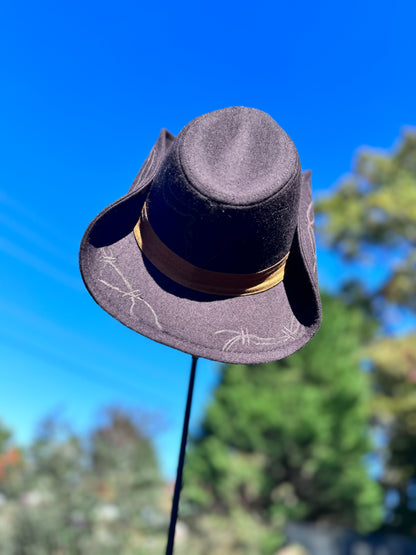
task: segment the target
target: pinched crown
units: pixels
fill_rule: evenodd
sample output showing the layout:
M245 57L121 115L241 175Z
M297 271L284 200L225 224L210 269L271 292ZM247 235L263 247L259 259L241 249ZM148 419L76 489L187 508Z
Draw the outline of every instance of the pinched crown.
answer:
M194 120L183 129L173 142L153 182L146 202L149 221L160 239L174 252L192 264L212 271L246 273L257 272L273 265L289 252L296 228L301 178L301 170L296 148L288 136L268 114L251 108L235 107L206 114Z

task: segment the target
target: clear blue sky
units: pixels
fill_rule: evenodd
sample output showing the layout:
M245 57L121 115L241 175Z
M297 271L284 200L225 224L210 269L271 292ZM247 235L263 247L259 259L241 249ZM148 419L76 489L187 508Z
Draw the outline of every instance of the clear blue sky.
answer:
M31 2L6 0L2 5L0 27L0 159L0 373L0 419L13 430L18 441L28 441L40 418L58 406L79 431L91 425L99 408L112 403L158 413L165 425L155 439L162 468L168 478L175 473L190 362L190 357L142 337L119 324L97 306L83 287L77 264L79 241L89 222L101 209L125 193L163 126L175 134L193 118L208 111L234 105L252 106L270 113L295 141L304 169L312 168L315 195L329 189L349 170L355 149L361 145L388 148L394 143L403 125L416 125L415 3L411 1L288 2L268 1L249 2L132 2ZM196 426L218 375L216 364L200 360L191 425ZM329 254L319 250L319 271L322 286L334 287L344 271Z

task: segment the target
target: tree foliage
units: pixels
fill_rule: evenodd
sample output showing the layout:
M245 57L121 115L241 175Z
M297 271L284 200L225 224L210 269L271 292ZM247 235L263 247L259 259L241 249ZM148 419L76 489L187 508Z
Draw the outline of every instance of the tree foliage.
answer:
M334 193L322 199L317 205L317 212L322 216L319 230L321 238L338 253L348 259L362 260L369 257L373 259L373 268L368 266L369 271L374 270L376 264L381 264L385 270L386 278L382 286L372 293L373 300L382 300L416 310L416 131L406 131L392 153L370 149L360 149L351 174L342 180L340 185Z
M163 551L168 517L163 507L164 489L151 441L147 434L141 417L118 409L112 409L105 412L99 423L87 437L80 437L55 416L46 419L41 425L35 440L23 453L19 464L9 465L0 480L0 552L5 555L112 554L117 553L122 555L159 553Z
M290 519L346 524L362 531L372 530L379 525L381 517L381 499L378 487L369 477L363 459L371 447L369 439L369 390L366 376L359 367L359 350L364 321L358 311L348 310L337 300L324 296L324 321L318 335L305 348L286 359L272 364L248 366L233 365L226 367L212 402L208 408L199 434L193 441L187 460L184 495L187 501L184 510L196 509L201 518L192 522L200 534L204 534L208 547L206 553L213 553L216 545L234 538L233 545L226 545L226 553L272 553L282 539L284 525Z
M365 312L372 311L377 317L380 328L379 337L368 347L366 355L372 363L372 374L375 397L373 404L373 417L383 428L389 441L385 451L385 469L382 480L387 493L394 492L397 500L390 509L386 528L416 536L416 338L415 332L403 332L398 325L392 334L389 308L396 307L395 317L399 314L397 307L407 309L408 314L416 311L416 132L408 129L391 152L364 149L359 152L351 175L342 180L339 188L319 203L317 208L321 216L321 230L323 240L345 259L360 263L366 258L370 260L355 280L344 288L351 300ZM375 286L371 273L378 272L383 269L384 279ZM407 327L415 325L415 319L407 318Z
M386 528L416 537L416 378L416 333L393 337L384 337L376 342L367 350L373 364L375 395L373 402L373 414L376 422L383 427L388 439L385 451L385 468L381 481L388 496L396 500L388 515Z

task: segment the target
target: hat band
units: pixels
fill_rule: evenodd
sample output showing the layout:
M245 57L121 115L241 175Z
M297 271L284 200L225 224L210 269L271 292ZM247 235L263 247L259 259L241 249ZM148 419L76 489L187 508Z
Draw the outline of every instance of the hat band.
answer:
M199 292L221 296L245 296L263 292L273 287L282 281L284 277L285 267L289 253L274 265L270 267L254 273L244 274L227 273L208 270L194 265L173 252L158 236L149 222L145 203L138 221L134 228L134 234L137 242L142 252L159 271L180 285Z

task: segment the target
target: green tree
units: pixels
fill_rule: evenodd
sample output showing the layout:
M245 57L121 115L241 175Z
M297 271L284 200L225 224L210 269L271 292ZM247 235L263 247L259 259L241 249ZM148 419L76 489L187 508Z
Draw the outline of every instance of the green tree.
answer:
M351 174L342 180L335 192L322 199L317 205L317 211L320 216L319 236L329 246L346 259L364 263L368 271L383 270L384 281L367 295L376 308L386 308L386 303L393 304L416 310L416 132L406 131L391 153L366 148L359 150ZM383 312L379 317L386 317Z
M4 426L0 420L0 454L3 454L9 446L10 441L11 437L11 433L10 430L5 427Z
M105 411L97 426L86 436L79 436L55 415L44 420L39 428L36 439L26 451L23 463L11 473L7 472L7 480L0 480L0 491L4 494L0 506L0 551L4 555L91 554L104 555L117 553L121 555L160 553L164 547L168 517L160 506L163 487L152 443L146 431L147 422L142 414L135 414L116 408Z
M136 548L141 544L159 542L159 551L163 543L168 519L160 512L160 501L163 485L162 479L152 443L146 431L148 420L144 414L132 414L116 408L105 412L98 427L91 433L91 457L94 489L98 492L105 503L117 506L119 517L114 523L113 527L122 543L114 547L115 551L120 552L122 546L135 546L131 538L135 536ZM143 546L143 553L149 552Z
M206 543L206 553L259 553L272 554L283 539L284 524L290 519L343 524L365 532L378 527L382 514L382 502L378 486L370 478L363 460L371 448L368 425L370 396L367 377L359 365L361 336L368 333L365 321L358 310L349 310L340 302L324 294L324 320L318 335L301 350L284 360L266 365L241 366L233 365L227 366L203 421L200 433L192 442L187 459L183 511L199 516L189 519L190 524Z
M388 152L365 148L360 150L350 175L343 179L334 193L321 200L317 207L320 217L320 236L327 244L345 259L357 263L358 271L355 281L344 285L344 294L364 311L376 315L380 328L379 336L366 351L373 368L372 375L375 393L373 412L375 420L386 432L389 440L385 455L385 472L381 480L387 492L394 491L399 501L391 510L385 527L396 531L416 536L416 378L416 336L414 332L404 332L404 323L414 329L416 318L408 316L416 311L416 131L407 129L392 150ZM370 278L374 275L378 276L376 280Z
M3 425L0 420L0 499L2 499L15 489L19 483L19 474L24 462L22 459L22 452L15 444L13 440L13 435L11 431Z

